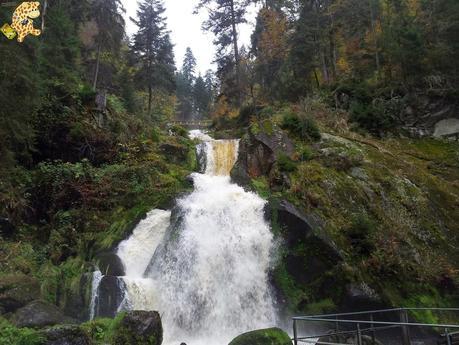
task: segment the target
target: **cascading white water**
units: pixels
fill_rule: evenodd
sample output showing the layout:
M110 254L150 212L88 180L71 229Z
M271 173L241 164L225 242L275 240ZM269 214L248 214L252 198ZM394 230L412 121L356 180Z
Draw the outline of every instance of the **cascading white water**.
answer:
M90 312L89 319L93 320L96 315L96 311L97 301L99 294L99 286L103 276L101 270L97 270L93 272L91 292L90 308Z
M138 225L129 239L121 243L117 253L126 267L125 288L126 297L119 309L157 310L162 314L166 345L178 345L183 342L189 345L217 345L228 344L231 339L246 331L273 326L277 324L275 308L268 281L268 277L274 245L272 232L264 219L264 200L236 185L231 183L229 173L237 158L238 140L215 140L198 131L192 131L190 136L204 141L199 147L206 155L206 168L204 174L193 173L194 191L177 202L177 219L170 224L171 212L154 210Z

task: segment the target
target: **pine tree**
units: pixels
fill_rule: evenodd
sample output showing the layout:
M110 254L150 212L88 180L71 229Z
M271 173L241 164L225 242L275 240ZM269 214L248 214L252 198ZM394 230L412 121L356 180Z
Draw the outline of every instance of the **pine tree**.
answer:
M201 0L198 6L198 9L205 7L209 10L209 18L203 25L204 29L212 32L215 36L214 44L218 47L216 59L219 66L220 71L228 71L232 69L234 72L234 82L221 83L234 87L234 91L236 98L237 105L242 105L242 96L240 62L240 56L237 26L246 22L245 18L246 2L242 0ZM231 46L233 51L228 51Z
M140 65L138 73L138 79L141 85L147 89L148 93L148 115L151 115L153 92L154 89L159 89L167 91L171 91L174 81L173 47L166 27L166 20L164 16L165 9L161 0L144 0L139 3L139 8L137 12L137 20L132 20L140 28L134 36L132 48L138 58Z
M187 47L182 67L182 73L185 78L188 82L190 86L190 91L196 77L196 60L190 47Z
M99 76L101 55L103 51L108 51L115 52L119 51L120 45L124 35L124 27L125 23L120 11L124 11L120 0L96 0L92 6L93 11L92 11L97 27L97 34L95 40L96 48L97 46L95 67L93 81L93 89L96 90Z

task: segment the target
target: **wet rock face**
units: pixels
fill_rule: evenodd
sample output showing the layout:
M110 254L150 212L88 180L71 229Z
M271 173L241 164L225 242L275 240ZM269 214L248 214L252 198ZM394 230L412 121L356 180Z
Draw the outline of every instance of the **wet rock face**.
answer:
M106 252L104 253L100 253L96 258L96 262L99 269L104 275L111 276L125 276L125 269L123 264L121 260L115 253L111 252Z
M127 313L117 326L114 332L113 345L161 345L163 338L163 331L161 318L158 312L152 311L132 311Z
M269 329L258 330L242 334L231 341L229 345L290 345L293 343L287 333L278 328L271 328Z
M12 323L17 327L21 328L25 327L32 328L39 328L61 324L72 324L76 322L74 319L65 316L59 308L44 301L37 300L30 303L16 312L11 319Z
M241 185L247 185L250 181L250 179L262 176L273 176L273 168L277 159L280 154L292 156L294 152L294 146L290 139L280 130L274 130L271 135L263 132L255 134L250 131L241 141L239 147L239 154L238 159L231 173L232 180Z
M114 276L104 276L100 282L99 291L99 298L97 302L96 309L96 315L99 317L104 317L113 318L117 315L117 310L124 298L124 292L123 281L118 278Z
M32 301L40 298L40 286L38 281L34 278L22 274L18 275L11 275L5 276L0 279L0 314L13 312L31 302Z
M46 340L46 345L90 345L92 344L91 340L85 332L77 326L62 326L49 329L41 333Z
M332 269L342 261L342 257L333 242L321 234L319 221L312 216L304 214L297 209L291 204L284 200L277 204L271 203L268 211L273 219L277 219L277 225L281 228L286 240L286 245L290 250L285 260L289 273L299 282L303 284L307 284L322 276L325 272Z

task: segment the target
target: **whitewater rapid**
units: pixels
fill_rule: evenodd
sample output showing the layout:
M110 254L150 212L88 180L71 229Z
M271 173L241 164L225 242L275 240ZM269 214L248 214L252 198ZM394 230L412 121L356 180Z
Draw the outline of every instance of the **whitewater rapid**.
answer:
M117 253L125 266L126 276L121 278L124 282L125 297L118 310L156 310L160 312L163 322L165 345L178 345L183 342L189 345L215 345L228 344L235 336L251 330L275 326L278 321L269 282L268 274L272 265L274 241L270 228L264 218L265 200L231 182L229 173L237 158L238 140L214 140L199 131L192 131L190 137L202 140L197 151L204 155L206 165L204 174L193 173L194 191L177 201L177 207L172 211L152 210L136 228L130 238L120 244Z

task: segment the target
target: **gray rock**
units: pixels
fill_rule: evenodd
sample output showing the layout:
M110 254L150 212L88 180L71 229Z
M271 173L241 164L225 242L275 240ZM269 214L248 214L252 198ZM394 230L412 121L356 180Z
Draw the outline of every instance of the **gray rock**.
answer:
M459 135L459 119L455 118L449 118L440 121L435 124L434 134L434 137L443 137L447 136L454 135L454 134Z
M163 331L161 318L158 312L154 311L132 311L127 313L114 330L113 345L161 345L163 338Z
M0 278L0 313L6 313L13 312L31 302L32 301L40 298L40 285L36 279L25 275L20 274L18 275L8 275Z
M16 327L21 328L25 327L32 328L41 328L61 324L73 324L77 322L75 320L64 315L62 311L56 306L43 301L38 300L30 303L16 312L11 319L11 321Z
M353 167L352 169L351 167L350 175L355 178L364 181L368 181L368 176L362 168L357 167Z
M291 140L279 129L274 129L271 135L263 132L255 134L251 132L244 136L240 142L238 159L231 173L232 180L241 185L248 185L251 179L262 176L270 176L275 163L279 155L282 154L292 157L294 153L294 146Z
M87 334L83 330L77 326L61 326L57 327L51 328L41 332L46 340L46 345L90 345L92 344L91 340Z
M367 284L363 282L357 283L348 284L345 289L345 295L343 299L342 306L342 310L346 311L365 310L375 310L386 307L383 303L381 298L378 293Z

